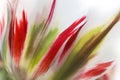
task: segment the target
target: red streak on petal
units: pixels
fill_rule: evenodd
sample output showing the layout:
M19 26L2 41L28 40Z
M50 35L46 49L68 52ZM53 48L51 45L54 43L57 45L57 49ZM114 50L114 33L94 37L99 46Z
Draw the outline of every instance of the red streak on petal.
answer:
M85 73L87 74L81 77L83 78L87 78L88 77L89 78L97 76L103 73L106 69L91 69L93 70L89 70L89 71Z
M53 1L50 12L46 21L43 29L46 28L47 25L49 25L52 19L55 8L56 2L56 0L53 0Z
M64 31L59 35L50 48L48 52L40 63L37 70L35 71L35 75L33 76L37 76L41 74L42 74L47 71L50 66L50 65L54 58L57 54L57 53L61 47L64 42L72 35L73 35L76 30L74 30L80 23L86 19L86 16L83 16L83 17L77 20L70 26ZM80 26L81 29L83 26Z
M4 26L4 17L2 17L2 20L0 22L0 40L3 32Z
M22 53L22 52L24 45L25 40L27 31L27 24L28 24L25 14L24 10L22 14L22 20L21 18L19 25L16 18L15 25L14 38L14 50L13 54L14 52L13 56L15 64L18 66L19 64Z
M11 56L13 56L13 48L14 36L14 20L13 9L11 12L11 16L10 27L8 39L10 40L8 40L9 44L9 47Z
M113 62L111 61L112 62L102 63L97 65L96 68L106 68L110 66Z
M99 64L93 68L87 71L81 75L80 75L79 79L76 80L83 79L91 79L92 78L100 75L107 70L107 68L111 66L113 62L111 61L112 62L108 62Z

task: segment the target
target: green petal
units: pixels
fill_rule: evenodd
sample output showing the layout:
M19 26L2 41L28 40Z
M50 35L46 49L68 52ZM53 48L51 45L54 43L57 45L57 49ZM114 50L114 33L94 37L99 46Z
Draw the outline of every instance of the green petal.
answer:
M91 30L88 32L78 41L73 50L72 53L78 53L80 49L84 46L87 41L90 40L91 37L96 35L101 32L101 31L104 27L104 25L101 26L96 28L92 30ZM98 48L93 52L95 53L96 52Z
M38 34L41 30L44 24L44 22L43 20L39 26L34 25L32 26L30 31L26 39L28 40L26 40L25 51L25 57L27 60L30 56L31 57L33 49L34 49L33 44L34 46L34 40L35 42L37 35L38 37Z
M107 24L103 30L99 31L98 32L97 34L93 35L91 35L89 39L82 43L84 43L83 45L81 42L75 46L75 50L76 49L75 51L73 47L73 50L70 54L66 60L60 68L60 69L57 70L59 71L56 71L51 80L70 80L68 79L72 76L80 69L85 65L88 60L88 58L91 54L101 42L105 37L108 33L114 26L119 20L120 16L120 13L118 13L114 18L114 19ZM76 46L79 46L77 49ZM100 29L96 29L94 30L98 30Z
M35 66L39 63L42 58L48 50L50 47L52 43L55 39L58 33L58 28L55 28L49 32L46 37L42 39L38 46L38 47L33 56L30 62L29 69L30 73L32 69L33 70Z

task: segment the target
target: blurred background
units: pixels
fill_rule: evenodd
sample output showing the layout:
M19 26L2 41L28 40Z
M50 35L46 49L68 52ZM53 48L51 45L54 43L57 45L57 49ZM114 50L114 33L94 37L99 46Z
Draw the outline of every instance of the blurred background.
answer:
M111 16L112 16L119 11L120 11L120 0L58 0L55 14L58 17L55 17L59 23L60 25L59 27L61 32L63 30L67 27L73 22L77 19L83 15L87 15L87 19L88 21L86 25L82 31L81 34L83 34L87 31L102 24L107 21L107 20L111 18ZM110 80L116 80L120 79L119 74L120 76L120 20L111 31L108 35L106 41L105 39L105 44L103 45L99 51L99 59L102 61L100 62L104 61L111 60L111 59L116 61L115 73L113 74L113 78ZM4 10L3 6L5 6L4 3L5 0L0 0L0 18L1 20L2 11ZM0 62L0 69L2 66L2 61L1 61ZM32 0L28 0L28 2L32 2ZM28 7L27 8L28 10L32 10ZM25 5L30 5L26 3L25 3ZM0 57L0 61L1 59Z

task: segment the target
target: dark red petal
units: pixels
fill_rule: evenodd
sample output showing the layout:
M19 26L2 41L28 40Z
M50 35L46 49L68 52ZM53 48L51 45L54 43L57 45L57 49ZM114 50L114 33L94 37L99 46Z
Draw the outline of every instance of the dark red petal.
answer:
M55 8L56 2L56 0L53 0L52 6L51 7L50 12L47 19L43 28L43 29L46 28L47 25L49 25L52 19Z
M35 71L35 76L38 76L36 75L41 74L47 71L50 66L51 63L54 58L61 47L64 42L77 30L74 30L80 23L86 19L86 16L83 16L83 17L76 21L64 31L59 35L50 48L48 52L43 59L39 65L39 66L36 72ZM81 29L83 26L80 26Z
M113 62L111 61L109 62L99 64L93 68L85 72L81 75L80 76L78 80L81 79L91 79L92 78L100 75L107 70L107 68L111 66ZM76 80L77 80L77 79L76 78Z
M8 40L9 44L9 47L11 56L13 56L13 48L14 36L14 20L13 15L14 17L13 12L12 10L11 13L11 14L10 27L8 39L10 40Z
M15 25L14 38L14 50L13 55L14 61L16 65L19 65L20 60L22 52L24 45L25 40L27 31L27 25L28 23L26 19L25 13L23 10L22 16L22 20L21 18L19 25L16 18Z

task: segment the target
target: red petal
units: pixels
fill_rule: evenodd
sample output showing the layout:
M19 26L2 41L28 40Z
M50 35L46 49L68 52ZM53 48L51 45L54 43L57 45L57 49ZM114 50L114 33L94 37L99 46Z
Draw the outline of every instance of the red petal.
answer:
M49 25L52 19L55 7L56 4L56 0L53 0L53 1L50 12L46 21L43 29L46 28L47 25Z
M107 70L107 68L111 66L113 62L112 61L108 62L99 64L93 68L85 72L81 75L80 76L78 79L75 80L84 79L88 80L92 78L100 75Z
M70 37L65 46L63 51L60 56L59 63L61 63L61 62L64 58L67 53L68 49L69 50L76 39L78 34L81 29L81 27L79 27L75 33ZM84 26L86 24L84 23L82 26Z
M39 65L39 66L36 72L35 71L35 76L36 76L43 73L47 71L50 66L51 63L54 58L61 47L64 42L76 31L74 29L84 20L86 19L86 16L83 16L83 17L76 21L64 31L59 35L50 48L47 54L43 59ZM81 29L83 26L80 26Z
M16 18L15 25L14 38L14 51L13 54L14 52L13 57L16 65L19 65L20 60L22 52L24 45L25 40L27 31L27 22L25 14L24 10L22 14L22 20L21 18L19 25Z

